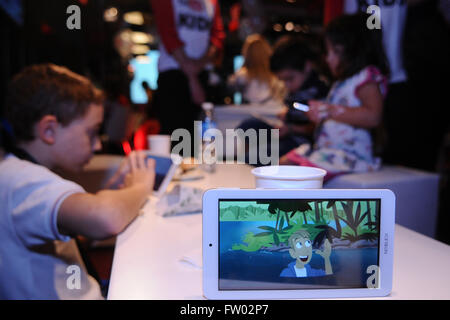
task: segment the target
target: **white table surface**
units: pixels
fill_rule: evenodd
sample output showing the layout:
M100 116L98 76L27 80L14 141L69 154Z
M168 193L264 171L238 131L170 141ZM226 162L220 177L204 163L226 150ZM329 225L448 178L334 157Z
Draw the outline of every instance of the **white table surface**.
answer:
M205 299L202 295L201 246L202 242L202 214L196 214L165 218L152 213L153 202L149 202L144 209L145 213L137 218L117 239L109 288L108 299ZM450 246L400 226L396 224L395 233L393 287L390 296L376 299L450 299ZM224 165L217 165L217 171L203 179L184 183L188 185L205 188L222 187L233 187L250 188L254 187L253 177L250 172L250 167L246 165Z

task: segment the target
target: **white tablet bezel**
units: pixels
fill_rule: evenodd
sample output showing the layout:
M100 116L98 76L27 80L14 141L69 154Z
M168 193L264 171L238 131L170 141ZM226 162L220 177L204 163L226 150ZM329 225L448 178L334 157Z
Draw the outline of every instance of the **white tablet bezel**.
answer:
M160 186L158 190L154 191L152 195L158 198L160 198L165 192L166 191L169 184L173 178L179 165L182 161L182 157L176 154L165 155L149 151L146 151L146 155L170 159L172 163Z
M395 194L390 190L382 189L273 189L212 189L205 192L203 198L203 292L205 297L209 299L268 299L323 298L365 297L386 296L391 292L392 286L395 213ZM234 199L373 199L381 199L380 212L379 281L379 288L319 289L295 290L219 290L218 266L219 256L218 244L219 224L219 200Z

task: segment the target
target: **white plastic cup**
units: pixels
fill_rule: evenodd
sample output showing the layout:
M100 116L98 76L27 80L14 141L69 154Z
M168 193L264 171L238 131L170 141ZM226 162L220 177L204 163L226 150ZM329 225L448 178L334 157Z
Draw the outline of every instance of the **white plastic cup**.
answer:
M147 138L149 150L153 153L163 155L170 155L171 151L171 139L170 135L148 135Z
M279 189L321 189L323 184L323 179L327 172L325 170L318 168L302 166L289 166L268 166L253 168L252 173L255 178L255 182L256 188Z

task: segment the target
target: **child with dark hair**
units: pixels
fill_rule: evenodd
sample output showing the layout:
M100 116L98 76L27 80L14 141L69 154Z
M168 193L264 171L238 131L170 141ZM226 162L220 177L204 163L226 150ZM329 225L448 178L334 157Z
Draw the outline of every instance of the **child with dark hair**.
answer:
M0 162L0 299L102 299L99 285L87 272L73 237L79 235L92 239L103 239L119 234L138 214L140 209L153 189L155 173L153 161L146 162L145 154L137 152L130 155L107 184L109 188L115 187L121 190L102 190L95 194L88 193L80 186L59 176L50 170L58 168L78 173L101 146L98 131L103 119L103 94L86 78L72 72L66 68L50 64L29 66L13 78L9 86L6 101L6 118L10 125L14 136L14 142L8 145L5 156Z
M326 96L329 88L323 79L322 80L316 70L316 66L319 54L313 49L311 43L303 39L289 36L285 36L278 40L274 47L274 52L270 60L271 69L285 85L289 93L285 100L286 105L291 106L293 102L298 102L305 103L309 100L314 99L319 99Z
M313 146L304 144L293 150L280 160L281 164L293 164L320 167L328 171L326 180L339 173L352 172L362 172L376 170L380 167L381 160L373 156L371 130L379 125L382 117L383 101L386 92L388 67L382 47L380 30L370 30L366 27L367 15L363 14L341 16L330 23L326 28L325 39L327 50L327 62L331 72L336 79L325 102L313 100L309 101L310 109L307 114L308 118L317 125L316 134L317 138Z
M314 126L303 111L296 110L292 106L294 102L307 103L308 100L315 99L321 99L325 97L329 88L325 81L322 80L316 70L316 63L318 55L311 47L310 43L301 38L287 36L279 39L275 44L273 53L270 60L270 66L271 70L284 84L287 90L287 95L284 101L285 108L279 115L284 124L279 127L279 155L283 155L300 144L307 142L311 142ZM251 129L272 129L274 128L259 120L250 119L244 122L238 127L244 130Z
M321 79L316 69L316 64L318 55L312 48L311 44L303 39L288 36L282 38L275 44L274 53L271 58L271 70L276 74L279 79L283 81L288 91L285 103L287 107L280 116L285 121L285 125L280 128L280 137L288 135L298 143L308 141L304 138L310 138L313 130L313 126L303 111L297 110L293 108L293 103L298 102L306 104L310 99L321 99L325 97L328 92L329 88L325 81Z

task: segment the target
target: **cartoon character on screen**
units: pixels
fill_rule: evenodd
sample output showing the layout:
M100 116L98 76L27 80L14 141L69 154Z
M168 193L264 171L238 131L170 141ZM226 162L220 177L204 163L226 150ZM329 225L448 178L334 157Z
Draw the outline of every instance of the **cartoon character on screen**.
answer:
M334 273L333 272L330 260L331 250L331 245L328 239L324 240L323 250L314 250L315 253L323 257L325 266L325 270L312 268L309 264L311 260L313 252L312 243L309 232L305 230L298 230L291 235L288 240L290 247L289 252L292 258L297 259L289 264L286 268L282 270L280 277L310 277L330 275Z

